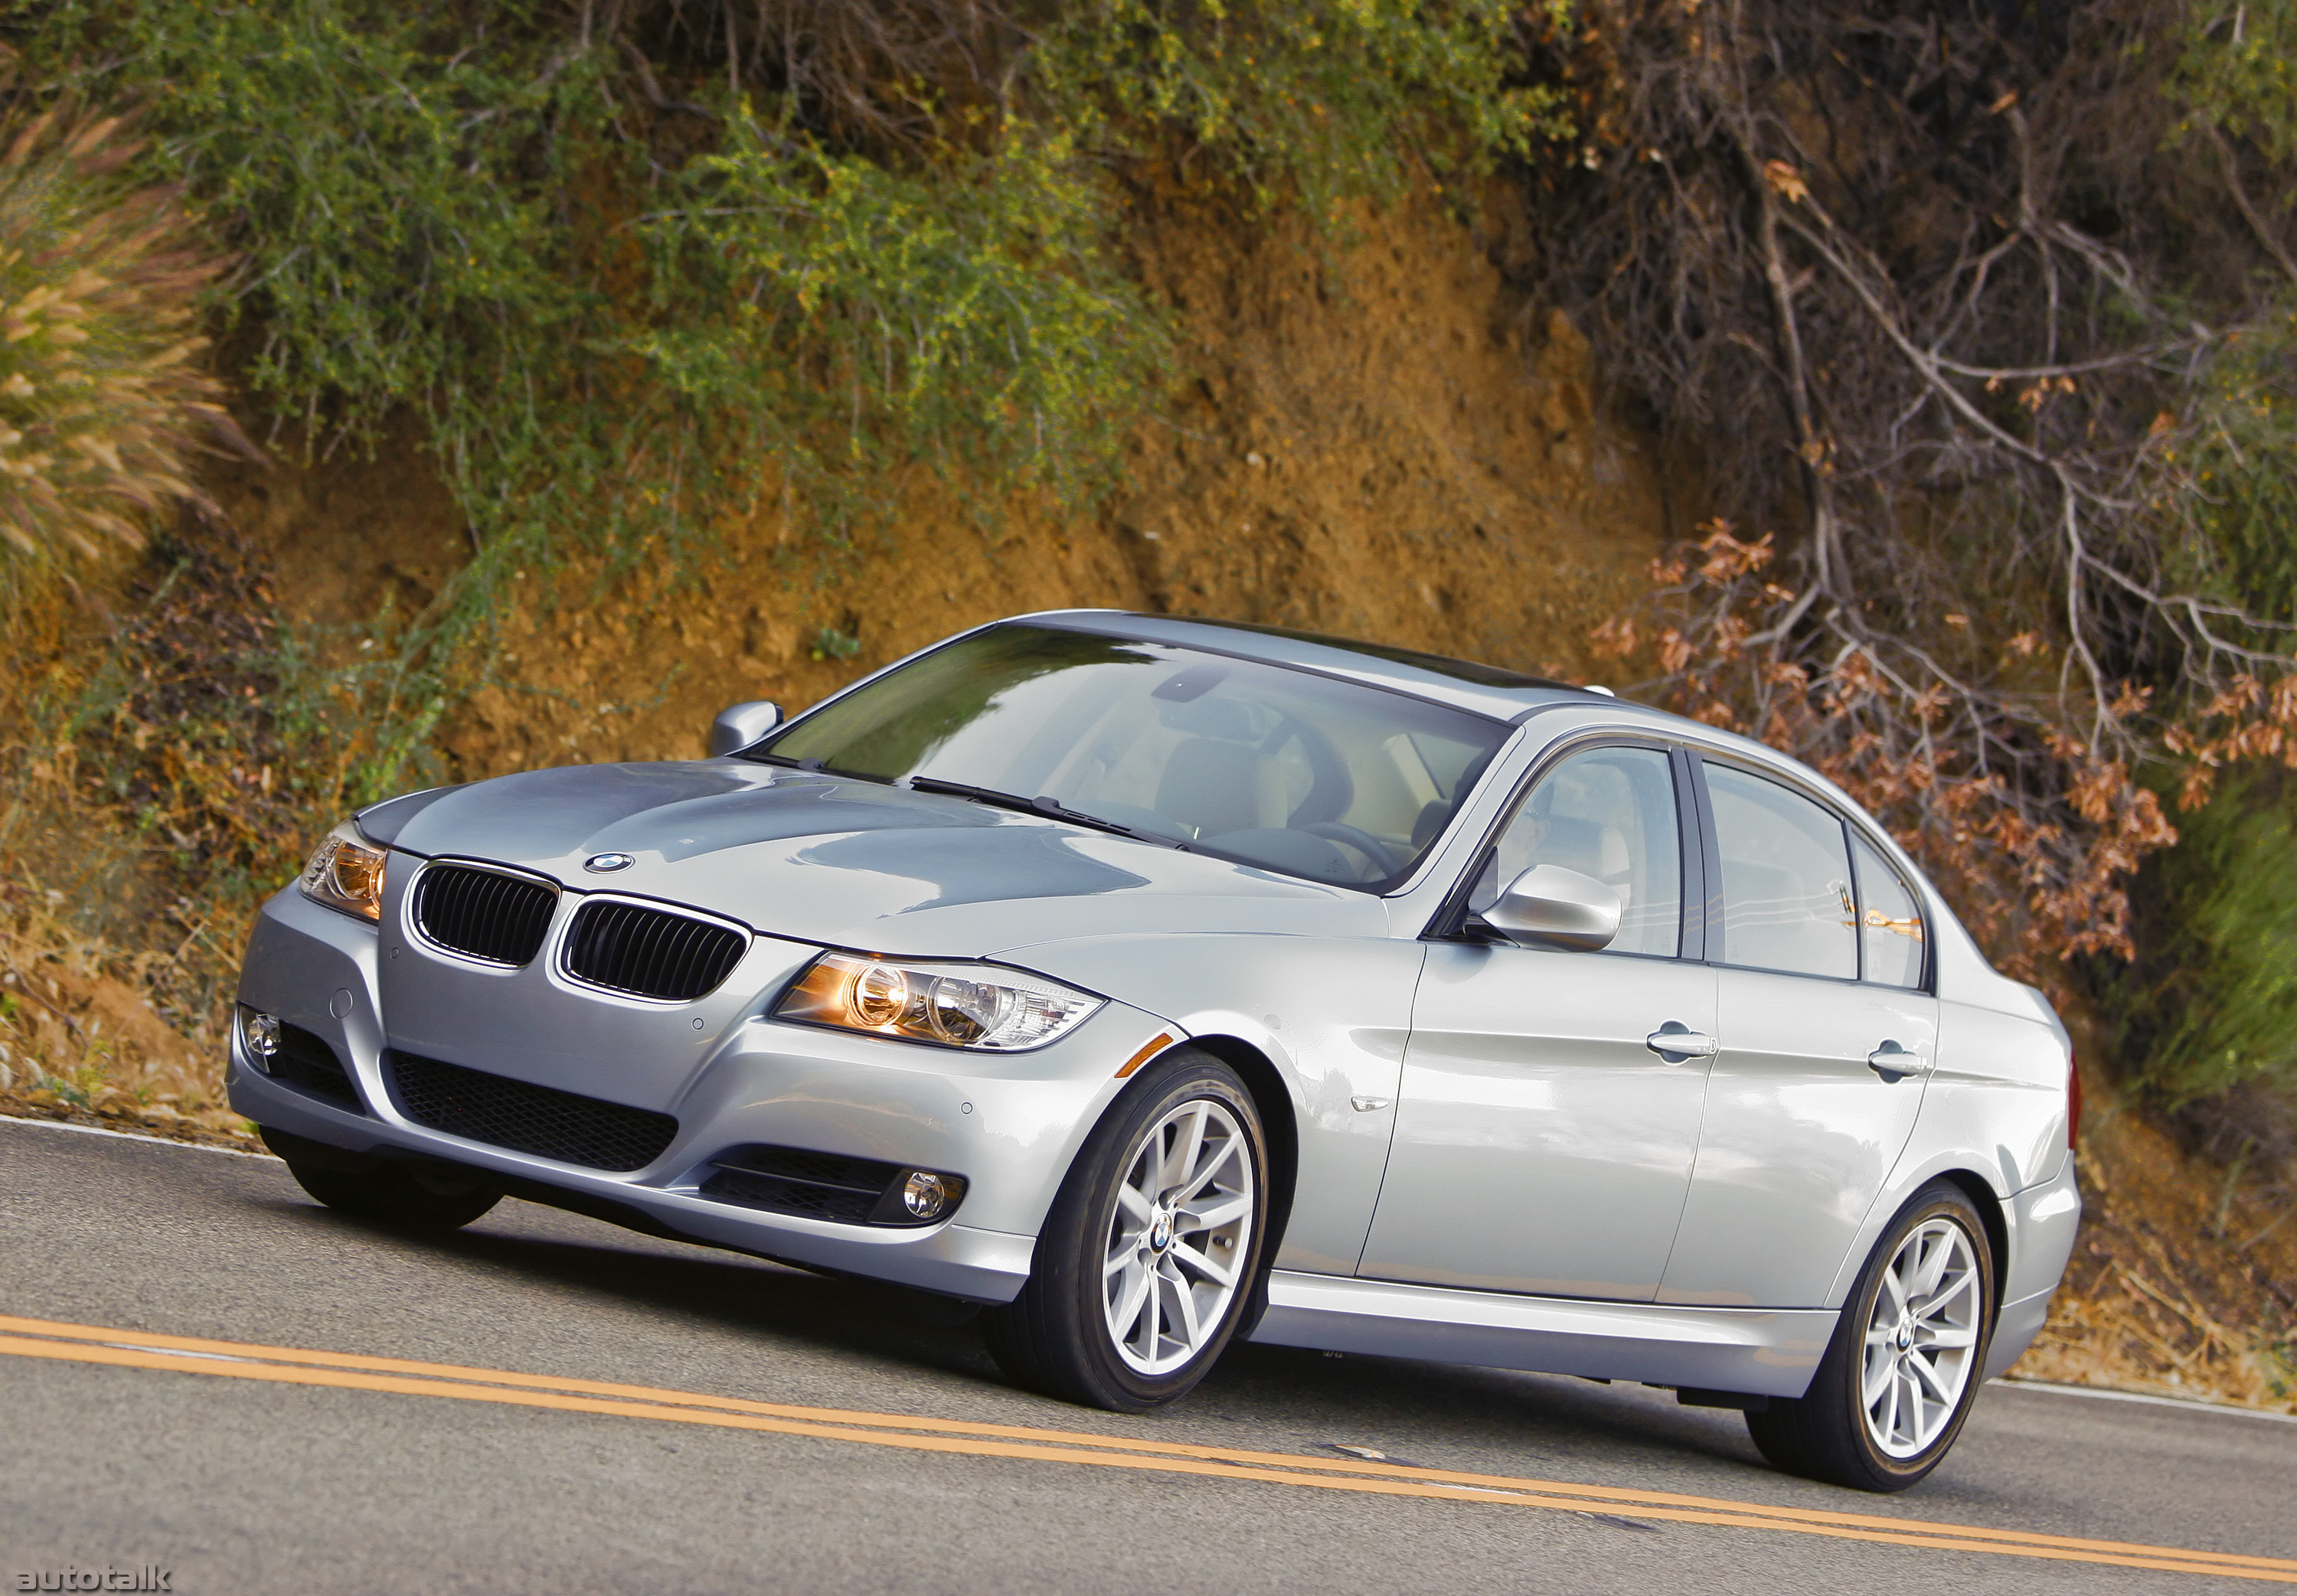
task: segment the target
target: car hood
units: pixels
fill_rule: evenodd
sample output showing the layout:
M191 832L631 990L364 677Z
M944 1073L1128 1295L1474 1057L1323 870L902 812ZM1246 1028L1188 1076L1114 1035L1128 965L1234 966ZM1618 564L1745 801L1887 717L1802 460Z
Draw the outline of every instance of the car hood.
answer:
M527 772L432 794L396 829L395 846L424 856L456 856L520 866L582 892L605 890L704 908L775 935L893 955L986 956L1011 947L1124 932L1385 934L1382 901L1201 855L952 797L729 759L687 762L576 766ZM635 862L612 874L587 871L584 861L602 853L628 853Z

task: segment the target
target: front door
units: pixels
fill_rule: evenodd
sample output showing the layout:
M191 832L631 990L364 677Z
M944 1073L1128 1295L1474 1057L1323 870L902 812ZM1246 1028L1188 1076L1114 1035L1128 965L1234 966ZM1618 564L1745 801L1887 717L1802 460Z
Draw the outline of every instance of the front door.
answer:
M1718 928L1720 1053L1714 1067L1690 1198L1659 1300L1671 1303L1783 1307L1819 1307L1913 1129L1937 1047L1937 1004L1927 990L1925 926L1917 898L1900 872L1832 811L1799 792L1736 767L1708 761L1704 767L1719 856L1723 916Z
M1518 874L1538 863L1558 864L1609 883L1626 902L1620 932L1607 950L1586 953L1453 940L1432 945L1415 1002L1390 1156L1358 1274L1370 1278L1527 1294L1650 1301L1660 1284L1690 1179L1716 1025L1716 972L1684 954L1683 884L1692 854L1681 823L1675 761L1665 748L1610 745L1577 753L1538 777L1483 863L1468 909L1480 912ZM1682 1035L1682 1048L1659 1051L1663 1035Z

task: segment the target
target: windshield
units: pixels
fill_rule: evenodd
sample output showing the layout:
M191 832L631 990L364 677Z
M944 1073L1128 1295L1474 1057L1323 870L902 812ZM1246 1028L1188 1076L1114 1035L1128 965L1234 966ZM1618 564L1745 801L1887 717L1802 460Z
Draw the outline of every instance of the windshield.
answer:
M1383 890L1409 874L1511 730L1507 724L1379 688L1187 648L1035 626L1003 625L959 639L798 720L753 754L877 779L943 781L1025 801L1045 799L1066 811L1224 858L1333 884Z

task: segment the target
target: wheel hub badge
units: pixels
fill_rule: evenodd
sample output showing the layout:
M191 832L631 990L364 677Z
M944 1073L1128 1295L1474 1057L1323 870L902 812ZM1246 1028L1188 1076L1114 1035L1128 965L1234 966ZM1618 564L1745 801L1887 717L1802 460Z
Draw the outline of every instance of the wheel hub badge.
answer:
M1169 1212L1158 1211L1149 1228L1148 1239L1152 1250L1161 1254L1172 1244L1173 1231L1173 1218Z
M1910 1320L1902 1320L1896 1333L1896 1345L1902 1353L1911 1349L1914 1339L1914 1327Z

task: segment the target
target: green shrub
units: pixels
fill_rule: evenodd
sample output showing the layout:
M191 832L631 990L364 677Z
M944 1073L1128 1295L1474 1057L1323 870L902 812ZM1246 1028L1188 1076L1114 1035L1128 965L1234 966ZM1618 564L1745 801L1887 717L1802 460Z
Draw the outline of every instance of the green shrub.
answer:
M2297 829L2289 805L2297 784L2286 772L2268 769L2227 778L2211 804L2179 819L2180 841L2151 866L2142 897L2141 958L2134 969L2108 975L2109 1011L2117 1016L2136 1078L2173 1108L2257 1081L2297 1095Z
M1523 81L1527 30L1557 31L1570 27L1572 0L1544 0L1529 7L1499 0L1351 0L1337 4L1284 0L1223 4L1218 0L1079 0L1046 37L1037 66L1042 100L1053 118L1134 155L1166 152L1159 140L1176 137L1183 164L1206 160L1216 172L1241 183L1262 207L1297 199L1324 218L1337 201L1364 194L1392 198L1420 167L1486 169L1495 156L1528 154L1540 142L1569 136L1570 126L1555 87Z
M1071 142L1017 121L1001 125L981 156L954 152L931 171L910 173L829 152L743 114L733 120L722 149L696 160L638 233L651 247L654 328L621 342L702 415L745 418L758 447L811 481L840 464L884 465L887 455L922 453L967 461L993 482L1050 486L1072 496L1099 480L1120 433L1165 377L1171 346L1163 315L1110 260L1107 185L1076 157Z

